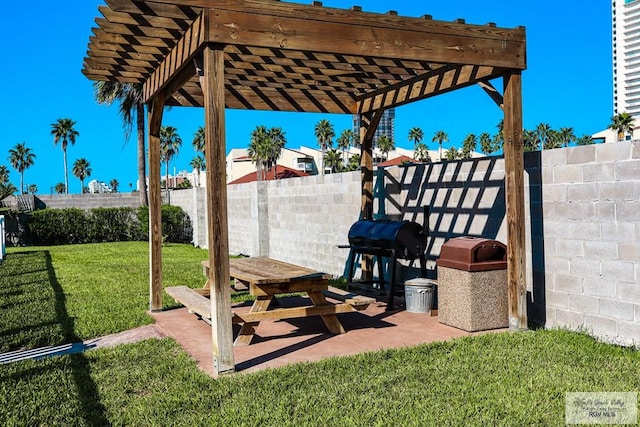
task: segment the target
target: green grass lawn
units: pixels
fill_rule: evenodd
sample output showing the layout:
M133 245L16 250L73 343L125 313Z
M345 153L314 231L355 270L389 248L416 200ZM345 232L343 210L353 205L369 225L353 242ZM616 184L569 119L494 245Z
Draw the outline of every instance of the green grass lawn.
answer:
M145 241L112 243L24 248L9 248L7 260L0 266L0 337L0 352L72 342L119 332L154 322L146 312L149 308L148 245ZM207 258L207 251L187 245L168 244L163 247L163 282L165 286L187 285L193 287L202 287L205 281L200 261ZM168 308L178 305L170 297L164 295L163 307Z
M0 425L11 425L252 426L488 426L564 426L565 393L571 391L638 391L640 380L640 357L639 352L598 343L584 335L560 331L492 334L405 349L385 351L332 359L213 380L199 370L192 359L171 339L153 340L75 355L3 365L0 370Z
M541 330L533 332L488 334L410 348L375 352L213 380L198 369L195 362L171 339L155 340L41 360L0 365L0 426L44 425L221 426L441 426L445 425L564 426L565 393L575 391L640 391L640 351L599 343L584 334ZM147 251L145 243L121 243L11 250L7 260L0 265L0 346L3 350L53 344L98 336L151 322L145 312L148 307ZM202 286L204 280L199 263L206 252L184 245L169 245L163 249L165 284Z

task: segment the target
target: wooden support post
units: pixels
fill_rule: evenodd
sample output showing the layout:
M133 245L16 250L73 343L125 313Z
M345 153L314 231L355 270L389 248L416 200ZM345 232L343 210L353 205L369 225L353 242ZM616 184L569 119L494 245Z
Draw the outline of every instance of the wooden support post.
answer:
M361 218L373 219L373 202L374 198L373 191L373 139L377 128L383 114L384 110L380 109L370 113L360 113L360 129L361 159ZM361 262L362 278L366 281L372 280L373 276L373 261L372 256L363 256ZM384 278L380 278L381 283Z
M372 113L364 113L360 114L360 129L361 159L361 181L362 189L361 193L362 197L361 204L361 215L363 218L367 215L373 215L373 142L374 135L383 114L384 110L377 110Z
M162 240L161 217L161 183L160 132L162 121L165 95L161 92L154 97L150 106L148 114L149 138L149 251L150 287L150 310L153 312L162 310Z
M206 140L205 153L207 168L207 201L209 256L209 282L211 286L211 302L213 358L215 373L219 375L234 372L235 368L233 349L233 339L230 280L228 232L226 170L224 62L224 51L218 46L209 45L204 48L202 65L204 74L200 79L204 95L205 117L205 132Z
M524 189L524 179L522 97L521 72L513 72L504 76L504 144L506 207L508 239L507 246L507 252L508 270L507 274L509 309L509 330L522 330L527 329L526 283L525 279L526 263Z

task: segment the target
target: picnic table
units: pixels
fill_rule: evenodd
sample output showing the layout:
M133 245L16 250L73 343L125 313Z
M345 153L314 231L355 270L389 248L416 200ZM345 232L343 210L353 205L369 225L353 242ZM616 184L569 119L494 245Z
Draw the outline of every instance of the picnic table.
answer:
M329 331L334 334L342 334L346 331L335 314L364 310L376 300L350 293L329 286L330 275L304 267L264 257L230 259L230 275L235 287L245 286L256 299L248 313L233 312L233 323L243 325L233 345L247 345L251 343L260 322L314 316L320 316ZM209 298L210 284L208 279L203 289L192 289L184 286L180 287L166 288L166 292L194 312L206 318L211 318L211 310ZM306 293L312 305L281 308L273 303L277 296L291 293ZM202 261L203 271L208 278L209 261ZM336 299L337 303L327 301L326 296Z

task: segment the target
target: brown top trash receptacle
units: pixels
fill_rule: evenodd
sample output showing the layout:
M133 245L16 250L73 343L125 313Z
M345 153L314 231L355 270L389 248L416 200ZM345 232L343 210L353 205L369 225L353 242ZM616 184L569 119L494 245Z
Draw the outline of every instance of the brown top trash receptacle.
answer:
M506 269L507 265L506 245L498 241L482 238L466 236L451 239L444 243L441 249L440 256L436 263L437 266L447 267L465 271L484 271Z

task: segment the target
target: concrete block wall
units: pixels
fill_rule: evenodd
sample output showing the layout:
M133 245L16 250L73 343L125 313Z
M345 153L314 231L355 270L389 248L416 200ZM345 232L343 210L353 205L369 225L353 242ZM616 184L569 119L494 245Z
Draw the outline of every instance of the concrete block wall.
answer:
M547 151L543 152L541 158L542 181L543 253L538 265L540 279L534 285L543 288L546 310L546 326L580 328L609 341L627 345L640 344L640 142L636 141Z
M269 216L269 256L286 262L290 262L327 272L340 277L343 274L349 250L338 248L339 244L348 244L347 234L350 227L358 218L360 210L360 173L354 172L294 179L281 180L270 183L268 196Z
M85 194L37 195L37 198L45 204L46 208L64 209L69 208L89 209L98 208L127 207L137 208L141 206L138 193L117 193Z

